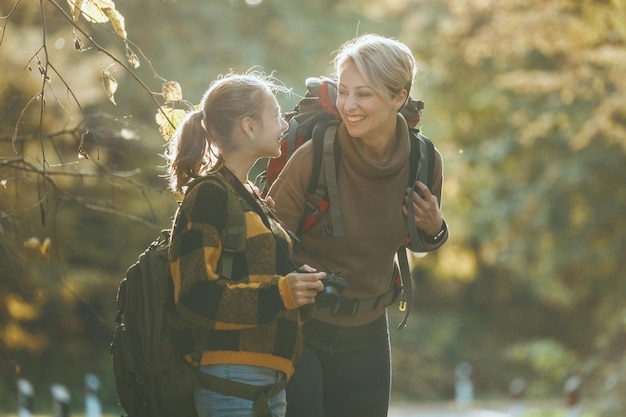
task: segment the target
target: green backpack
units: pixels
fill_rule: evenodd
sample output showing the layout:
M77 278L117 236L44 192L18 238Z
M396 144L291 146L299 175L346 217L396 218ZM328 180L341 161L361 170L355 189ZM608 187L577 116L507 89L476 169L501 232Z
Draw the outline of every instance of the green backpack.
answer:
M138 258L137 262L130 266L119 286L117 294L118 310L111 351L116 388L120 404L129 417L196 417L193 395L194 388L199 386L216 391L249 399L255 401L255 410L259 416L268 414L264 388L241 384L197 372L197 368L184 360L184 354L192 352L198 360L202 350L195 340L203 340L204 333L187 327L178 319L175 310L172 281L170 276L168 255L170 244L170 230L163 230L160 235ZM229 216L226 237L223 242L222 269L221 274L230 277L235 253L243 252L245 248L245 220L244 213L247 203L219 176L211 176L222 181L228 191L228 208ZM190 187L204 179L192 183Z
M119 286L117 296L118 311L114 336L111 350L116 387L120 403L129 417L168 417L172 416L187 417L196 417L192 390L197 385L196 370L183 359L183 347L179 344L189 337L187 329L174 326L170 321L174 308L168 258L170 231L165 229L161 235L140 255L136 263L130 266Z

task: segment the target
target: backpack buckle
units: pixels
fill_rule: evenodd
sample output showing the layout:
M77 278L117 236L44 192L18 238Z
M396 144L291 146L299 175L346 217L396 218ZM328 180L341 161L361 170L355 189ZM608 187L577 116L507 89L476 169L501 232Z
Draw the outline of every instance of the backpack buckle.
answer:
M324 237L327 237L332 236L332 230L328 222L325 217L326 216L321 216L319 217L320 225L320 230L321 230Z

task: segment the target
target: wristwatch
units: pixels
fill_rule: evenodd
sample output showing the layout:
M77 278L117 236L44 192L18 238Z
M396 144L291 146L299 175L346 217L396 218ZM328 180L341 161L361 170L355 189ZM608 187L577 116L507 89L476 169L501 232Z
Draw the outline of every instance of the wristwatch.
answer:
M445 220L443 220L442 223L441 229L433 236L427 236L426 239L429 243L438 243L445 235L447 231L447 226Z

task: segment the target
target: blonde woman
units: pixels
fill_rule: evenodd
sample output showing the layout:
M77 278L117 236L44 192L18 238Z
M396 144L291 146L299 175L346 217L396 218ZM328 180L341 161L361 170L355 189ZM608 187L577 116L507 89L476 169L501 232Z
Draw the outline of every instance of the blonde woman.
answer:
M430 189L419 181L408 190L410 143L407 123L399 112L408 100L415 72L415 61L409 48L399 41L375 35L364 35L344 44L334 59L338 85L337 108L342 119L335 140L339 142L340 154L337 179L343 235L327 237L320 223L298 235L303 245L295 246L295 259L320 269L338 273L349 282L341 296L341 301L335 309L317 308L312 319L304 325L305 344L303 358L287 388L288 417L381 417L388 414L391 372L390 346L386 307L393 301L394 281L397 277L394 256L407 237L408 204L412 204L416 223L424 237L422 246L414 242L408 248L420 252L435 251L448 240L448 229L440 211L443 179L443 163L439 151L435 153L433 184ZM306 194L312 170L312 148L310 140L293 155L269 191L274 201L277 215L289 229L297 230L305 209ZM332 227L332 215L325 220Z

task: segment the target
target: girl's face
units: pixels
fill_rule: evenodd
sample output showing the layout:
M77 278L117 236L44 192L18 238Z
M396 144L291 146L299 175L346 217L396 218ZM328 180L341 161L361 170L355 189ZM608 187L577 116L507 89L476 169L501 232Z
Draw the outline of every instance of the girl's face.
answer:
M339 68L337 107L350 136L367 140L383 140L395 134L396 120L396 114L403 102L397 98L391 99L378 93L368 82L351 60L346 60Z
M280 141L282 133L288 128L288 124L281 115L281 109L274 95L268 92L266 95L264 109L255 142L262 157L276 157L280 155Z

